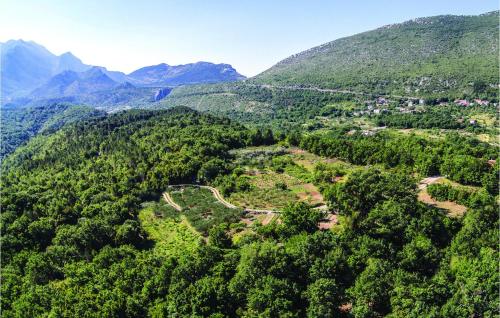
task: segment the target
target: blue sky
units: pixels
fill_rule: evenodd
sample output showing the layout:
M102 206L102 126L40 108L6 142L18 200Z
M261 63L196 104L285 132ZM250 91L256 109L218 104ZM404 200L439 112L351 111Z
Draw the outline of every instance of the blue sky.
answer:
M398 1L382 0L378 1L296 0L144 0L37 0L0 0L0 41L19 38L36 41L58 55L69 50L88 64L105 66L109 69L129 72L140 67L164 62L172 65L201 61L231 64L244 75L252 76L266 69L287 56L338 38L418 17L446 14L478 14L498 9L498 0L440 0Z

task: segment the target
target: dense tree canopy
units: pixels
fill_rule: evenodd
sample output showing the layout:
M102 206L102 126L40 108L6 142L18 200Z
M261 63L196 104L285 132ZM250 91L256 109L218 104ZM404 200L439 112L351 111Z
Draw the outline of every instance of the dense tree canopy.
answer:
M485 187L483 195L490 198L472 206L462 219L449 218L442 211L417 202L415 181L408 173L426 161L442 170L443 162L431 154L473 157L470 169L496 153L490 147L456 137L439 144L414 137L392 139L382 134L370 138L358 135L313 135L298 138L303 146L317 153L344 158L363 164L381 163L390 169L367 167L349 174L343 182L331 182L331 178L318 178L329 206L338 211L342 226L332 230L320 230L318 224L325 215L303 203L294 204L284 210L281 220L258 226L238 241L231 240L232 225L222 223L208 229L208 240L199 240L193 249L158 253L138 216L142 201L157 199L169 184L204 182L220 183L229 189L246 186L230 162L229 149L269 142L269 133L248 129L238 124L183 108L166 111L129 111L71 125L50 136L38 136L3 162L1 195L2 265L2 317L367 317L486 317L498 315L497 237L498 233L497 204ZM272 166L278 170L283 163L276 159ZM489 177L490 167L478 172Z

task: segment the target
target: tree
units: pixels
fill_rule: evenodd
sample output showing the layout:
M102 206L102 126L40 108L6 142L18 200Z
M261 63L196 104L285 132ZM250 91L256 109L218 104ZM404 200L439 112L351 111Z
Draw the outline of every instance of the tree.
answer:
M390 198L397 200L401 204L405 205L405 210L416 204L416 189L414 180L402 174L395 174L383 173L379 170L371 168L372 169L359 170L352 173L345 183L337 183L330 189L326 191L325 196L328 201L330 201L333 207L338 209L341 214L348 215L352 215L357 211L362 218L367 215L370 210L380 203Z
M280 232L288 236L294 235L303 232L311 233L317 230L320 220L324 218L324 214L320 211L312 208L307 204L303 202L299 202L290 204L283 210L280 216L282 223L280 228Z
M353 304L352 311L355 317L371 317L384 316L390 312L390 300L389 296L392 285L391 268L393 268L392 264L386 261L378 259L369 259L367 267L357 278L353 287L348 290L348 294L352 297Z
M399 245L403 244L405 230L408 224L413 211L409 210L406 206L397 202L393 198L378 205L370 211L365 219L361 221L360 228L361 232L369 235L375 238L381 238Z
M455 281L453 285L455 291L453 295L443 307L442 312L442 317L492 317L497 316L499 312L498 305L498 283L500 279L498 268L498 249L482 248L478 258L460 258L454 268L455 277Z
M121 245L124 244L139 244L141 240L139 235L142 235L140 225L137 221L133 220L126 220L123 224L119 226L116 232L115 239L116 242Z
M291 282L284 279L279 279L269 275L258 279L255 288L249 290L248 297L248 308L244 317L283 317L285 318L300 317L300 313L297 309L298 301L299 297L297 287Z
M421 274L430 276L437 269L439 258L439 252L433 244L431 240L423 235L419 235L410 242L404 246L400 255L401 259L400 263L402 268L408 271L421 273Z
M333 279L321 278L309 285L306 292L309 303L307 310L307 316L312 318L321 317L334 317L339 315L339 307L341 304L341 297L339 294L339 288Z
M458 155L454 156L446 156L440 169L442 174L447 175L451 179L455 181L463 184L480 185L483 174L488 171L488 167L485 160L476 158L469 155Z
M205 182L209 182L213 180L217 176L226 171L225 162L220 159L212 159L202 164L202 165L198 173L198 179L201 181Z
M232 244L232 242L231 237L227 234L228 226L226 223L222 223L213 227L209 230L209 240L210 244L220 248L230 248Z

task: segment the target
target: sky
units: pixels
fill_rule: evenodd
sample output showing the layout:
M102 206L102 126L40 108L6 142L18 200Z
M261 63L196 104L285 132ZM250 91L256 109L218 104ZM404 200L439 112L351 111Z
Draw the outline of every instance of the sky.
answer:
M204 61L230 64L245 76L252 76L258 74L288 56L327 42L389 24L396 23L419 17L447 14L472 15L498 10L498 0L420 0L416 1L396 0L350 0L160 0L0 0L0 43L12 39L19 39L35 41L57 55L70 51L87 64L103 66L109 69L128 73L143 66L165 63L173 65Z

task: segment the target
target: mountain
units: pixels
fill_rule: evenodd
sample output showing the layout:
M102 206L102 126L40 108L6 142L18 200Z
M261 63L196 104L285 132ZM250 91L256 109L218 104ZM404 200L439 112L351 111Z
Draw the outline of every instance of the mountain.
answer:
M87 70L91 67L84 64L77 58L70 53L65 53L59 56L53 54L44 47L32 41L14 40L10 40L1 44L1 58L2 64L1 71L2 83L1 88L2 98L21 96L29 92L42 84L53 76L65 70L80 72Z
M171 66L164 63L158 65L143 67L129 74L128 77L135 83L145 85L175 86L189 84L211 83L220 82L227 82L245 79L245 77L237 72L230 64L215 64L207 62L198 62L183 65Z
M5 43L0 43L2 67L1 72L2 81L1 92L3 102L9 102L20 103L14 100L23 97L38 99L73 96L81 94L88 94L107 89L111 89L122 83L133 83L134 87L141 86L149 87L176 86L188 84L193 84L238 81L245 78L234 69L231 65L202 62L173 66L163 64L141 68L128 75L122 72L108 70L104 67L87 65L70 52L57 56L35 42L20 40L10 40Z
M91 66L83 64L81 60L76 57L70 52L66 52L59 56L57 68L55 72L55 73L59 73L66 70L71 70L77 72L82 72L88 70Z
M110 78L100 67L94 67L86 71L79 73L72 71L64 71L56 75L43 85L33 91L30 96L34 98L49 98L71 96L77 96L110 89L117 87L119 83Z
M495 11L477 16L456 16L448 15L414 19L403 23L384 26L375 30L339 39L291 56L255 77L254 82L277 85L298 85L340 89L373 93L386 93L415 96L425 96L434 95L441 96L453 94L459 96L464 93L497 95L498 81L499 30L498 26L499 12Z

